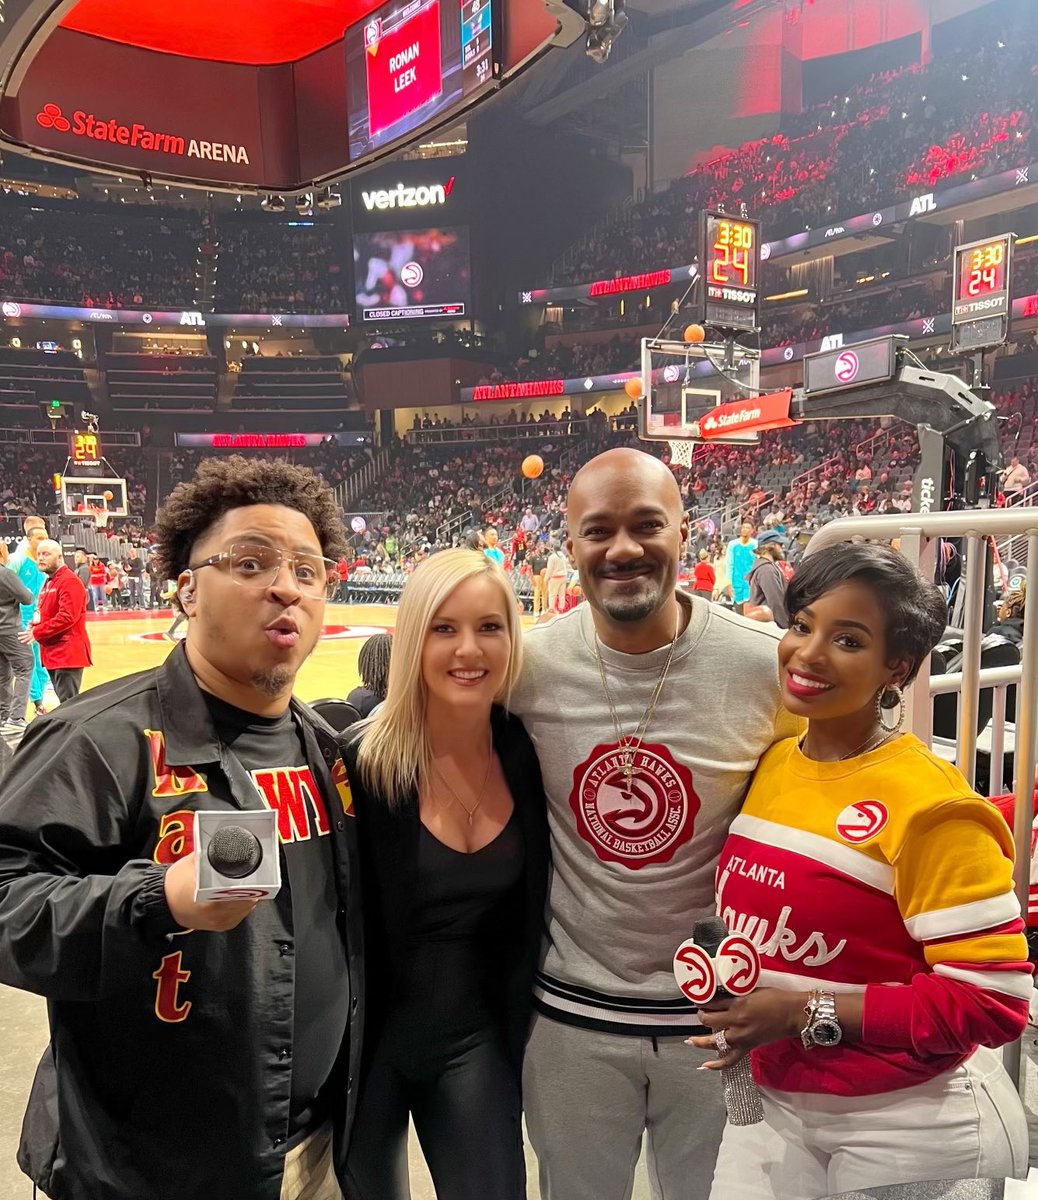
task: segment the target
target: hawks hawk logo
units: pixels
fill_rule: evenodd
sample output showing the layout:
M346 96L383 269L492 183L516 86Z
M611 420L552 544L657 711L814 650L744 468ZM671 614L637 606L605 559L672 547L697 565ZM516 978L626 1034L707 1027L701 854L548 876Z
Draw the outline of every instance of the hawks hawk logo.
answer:
M624 774L620 752L615 744L595 746L588 758L575 769L570 802L581 837L591 845L599 859L637 870L646 865L669 862L678 847L692 839L695 819L701 805L688 768L676 762L665 745L643 744L634 755L634 775L629 783Z
M877 835L885 826L889 819L888 809L878 800L864 800L848 806L837 816L836 831L843 840L854 845L864 843Z

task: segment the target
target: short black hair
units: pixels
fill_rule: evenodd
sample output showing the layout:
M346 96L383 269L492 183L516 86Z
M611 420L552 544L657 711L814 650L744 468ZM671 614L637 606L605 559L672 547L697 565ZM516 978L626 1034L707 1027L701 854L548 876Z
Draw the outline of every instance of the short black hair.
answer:
M939 588L926 580L900 553L885 545L870 543L841 543L807 555L796 568L786 593L787 607L791 621L803 609L840 584L854 580L868 586L874 593L886 617L885 640L891 660L909 660L911 671L903 682L907 684L915 677L922 662L940 640L947 626L947 604Z
M315 530L324 556L337 560L346 547L345 533L339 509L329 486L313 471L281 459L249 458L233 455L225 458L211 458L202 461L193 478L176 486L159 512L156 523L157 551L164 578L175 580L188 567L192 550L197 541L228 512L243 507L262 504L279 505L295 509L307 517Z

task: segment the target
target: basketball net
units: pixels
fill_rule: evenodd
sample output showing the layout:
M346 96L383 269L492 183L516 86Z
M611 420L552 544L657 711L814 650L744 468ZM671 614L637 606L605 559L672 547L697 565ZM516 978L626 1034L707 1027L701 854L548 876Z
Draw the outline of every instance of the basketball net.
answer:
M692 464L692 456L695 444L691 439L669 440L671 465L689 469Z
M95 526L98 530L106 530L111 514L107 507L103 508L88 506L87 511L94 518Z

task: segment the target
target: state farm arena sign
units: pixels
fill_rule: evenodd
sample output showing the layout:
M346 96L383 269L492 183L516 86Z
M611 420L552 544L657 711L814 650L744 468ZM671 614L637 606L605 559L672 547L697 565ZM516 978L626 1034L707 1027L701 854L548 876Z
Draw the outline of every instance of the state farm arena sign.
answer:
M113 144L172 157L184 157L210 161L248 165L250 160L246 146L204 139L190 138L174 133L149 128L141 123L124 124L111 117L100 116L78 108L67 115L58 104L49 102L44 104L36 116L36 122L41 128L78 138Z

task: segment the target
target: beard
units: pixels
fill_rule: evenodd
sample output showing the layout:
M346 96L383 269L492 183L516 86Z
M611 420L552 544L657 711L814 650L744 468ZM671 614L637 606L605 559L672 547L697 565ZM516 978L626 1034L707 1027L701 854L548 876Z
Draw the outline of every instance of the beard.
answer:
M292 689L296 673L283 665L266 670L257 670L252 672L250 676L251 685L260 693L272 698L277 697Z
M613 593L606 598L599 596L598 605L608 618L619 623L632 623L644 620L658 611L666 597L666 591L656 579L645 578L638 581L639 586L625 594Z

